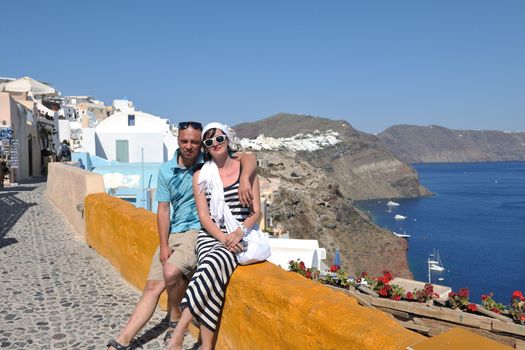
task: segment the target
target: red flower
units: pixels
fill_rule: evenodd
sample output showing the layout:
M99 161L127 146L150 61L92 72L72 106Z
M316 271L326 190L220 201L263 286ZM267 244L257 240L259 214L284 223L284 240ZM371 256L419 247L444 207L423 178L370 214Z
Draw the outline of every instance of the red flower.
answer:
M517 300L519 299L521 301L525 301L525 297L523 295L521 291L514 291L512 295L511 300Z
M497 314L501 314L501 311L495 307L491 309L491 311L497 313Z
M484 295L484 293L481 297L482 301L484 301L490 296L488 295Z
M332 265L330 268L330 272L336 272L341 268L337 265Z
M377 281L382 283L383 284L388 284L389 281L383 276L379 277L376 278Z
M412 300L413 298L413 293L411 292L407 292L406 297L408 298L406 299Z
M464 298L468 298L469 296L469 289L467 288L461 288L458 293L459 296Z
M525 321L525 314L523 315L521 315L520 319L522 320L520 321Z
M477 311L477 307L476 304L471 304L473 303L469 304L467 307L467 310L470 312L475 312Z
M456 295L454 292L449 292L448 296L449 298L453 298L457 296Z
M393 295L392 298L394 300L399 301L401 298L401 296L397 295Z
M302 260L299 264L300 269L305 270L306 269L305 264Z
M368 276L367 272L362 272L361 274L361 278L362 276L363 278Z
M384 271L383 278L383 280L385 284L390 282L393 278L393 275L388 271Z
M389 292L392 288L390 285L384 285L378 292L378 294L384 297L388 296Z
M309 271L307 271L305 277L307 278L311 278L311 272Z

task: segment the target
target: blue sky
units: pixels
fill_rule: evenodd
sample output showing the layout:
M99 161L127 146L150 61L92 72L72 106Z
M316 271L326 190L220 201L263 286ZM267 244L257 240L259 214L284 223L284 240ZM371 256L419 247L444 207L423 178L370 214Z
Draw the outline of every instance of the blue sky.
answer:
M192 119L205 122L217 120L233 125L242 122L258 120L280 112L306 114L348 121L357 129L367 132L379 132L394 124L439 125L454 129L525 130L525 0L360 1L316 1L304 0L226 1L27 1L2 1L0 76L19 77L27 75L53 84L65 95L92 95L108 103L117 98L131 98L138 109L176 121Z

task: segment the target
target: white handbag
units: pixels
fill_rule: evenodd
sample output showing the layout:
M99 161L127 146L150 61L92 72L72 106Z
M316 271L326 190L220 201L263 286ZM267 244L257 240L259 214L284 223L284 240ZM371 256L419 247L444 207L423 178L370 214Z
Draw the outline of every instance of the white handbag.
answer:
M271 255L271 251L268 237L260 230L258 226L254 226L250 231L248 235L243 238L243 241L247 243L246 250L237 254L238 263L241 265L247 265L263 261L267 259Z

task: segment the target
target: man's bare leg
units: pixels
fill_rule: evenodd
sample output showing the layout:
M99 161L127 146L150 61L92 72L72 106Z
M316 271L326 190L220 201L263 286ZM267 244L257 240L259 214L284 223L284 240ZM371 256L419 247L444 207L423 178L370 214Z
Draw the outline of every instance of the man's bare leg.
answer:
M116 341L124 346L128 345L131 341L150 319L154 312L161 294L165 288L165 282L161 281L147 280L143 293L134 310L127 324L121 332ZM109 349L113 349L113 347L109 347Z
M163 267L163 271L167 293L168 293L168 300L170 317L170 321L178 321L181 316L180 304L185 292L188 285L188 281L180 269L176 265L169 263L165 263ZM172 332L174 328L172 328L167 331Z

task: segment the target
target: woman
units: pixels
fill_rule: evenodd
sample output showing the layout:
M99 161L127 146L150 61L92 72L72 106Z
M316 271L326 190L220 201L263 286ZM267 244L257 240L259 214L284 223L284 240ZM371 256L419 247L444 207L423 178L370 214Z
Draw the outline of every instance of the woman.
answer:
M227 126L217 123L210 123L202 131L206 162L201 170L195 172L193 178L193 190L198 213L202 228L199 233L196 247L198 262L197 270L193 276L181 304L183 313L166 349L182 349L184 334L192 318L196 318L200 324L201 346L203 350L212 349L219 316L224 302L225 290L230 277L237 265L236 253L242 252L244 248L242 238L260 219L260 204L259 183L256 174L251 180L253 196L252 206L249 208L241 206L238 195L239 178L241 168L238 160L232 156ZM231 215L226 212L230 209Z

